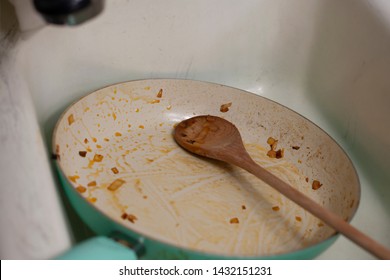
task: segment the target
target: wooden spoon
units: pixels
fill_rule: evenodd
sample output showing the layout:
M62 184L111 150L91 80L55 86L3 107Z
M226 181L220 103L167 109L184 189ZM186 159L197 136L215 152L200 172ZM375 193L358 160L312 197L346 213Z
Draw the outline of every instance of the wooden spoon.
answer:
M183 121L176 126L174 133L174 138L179 145L188 151L202 156L219 160L235 165L244 169L256 176L288 198L357 244L380 259L390 259L390 250L375 241L355 228L338 216L314 201L262 167L255 163L245 149L241 136L237 128L232 123L222 118L208 115L194 117Z

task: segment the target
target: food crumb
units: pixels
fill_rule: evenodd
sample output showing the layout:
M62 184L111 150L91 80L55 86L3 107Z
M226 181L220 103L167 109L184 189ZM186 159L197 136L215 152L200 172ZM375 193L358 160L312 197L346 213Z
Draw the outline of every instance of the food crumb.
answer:
M272 147L270 148L276 148L276 145L278 140L276 140L272 137L269 137L267 140L267 144L268 144ZM274 146L275 144L275 147Z
M160 89L158 93L157 94L157 98L161 98L163 93L163 89Z
M232 106L232 102L228 102L230 103L222 104L220 107L220 112L224 112L222 113L228 112L230 107Z
M142 125L139 125L140 130L141 129L142 129L146 128Z
M82 157L86 157L87 151L79 151L79 155Z
M319 227L323 227L325 225L321 222L316 225Z
M246 207L247 206L243 205L241 206L242 210L246 210Z
M295 216L295 220L299 222L303 221L301 220L303 219L299 216Z
M73 124L75 120L74 119L73 113L72 115L71 113L68 117L68 123L69 125Z
M276 206L272 207L272 210L275 211L279 211L280 209L280 207L279 206Z
M96 197L91 197L87 199L89 202L94 203L98 200L97 199Z
M301 149L300 148L300 146L292 146L292 149L297 150Z
M321 184L318 180L314 180L312 183L312 188L313 190L317 190L324 184Z
M111 169L114 174L118 174L119 172L119 170L115 167L111 168Z
M92 187L92 186L96 186L97 185L96 181L92 181L88 183L87 186Z
M236 217L232 218L230 220L231 225L232 224L238 224L239 223L239 219Z
M280 149L276 151L276 158L279 159L284 157L284 149Z
M104 158L103 155L97 154L95 154L93 160L95 162L101 162L103 159Z
M273 137L269 137L267 140L267 144L271 145L270 146L270 149L271 150L267 151L267 156L271 158L274 158L279 159L284 157L284 149L275 150L277 146L278 140L274 139Z
M86 144L89 142L87 138L85 138L84 141L85 145Z
M128 215L127 213L123 213L121 216L122 219L127 219Z
M267 152L267 156L271 158L276 158L276 151L272 150L270 150Z
M86 188L80 185L81 186L76 187L76 189L79 193L83 193L86 192Z
M80 176L76 175L72 176L68 176L68 179L73 182L76 183L76 180L80 178Z
M114 135L118 137L122 136L123 135L119 132L115 132L115 134Z
M117 179L111 183L107 188L107 189L111 191L115 191L122 186L125 182L123 179Z
M132 223L136 223L134 222L138 219L137 218L136 216L132 214L128 214L127 219L129 221Z

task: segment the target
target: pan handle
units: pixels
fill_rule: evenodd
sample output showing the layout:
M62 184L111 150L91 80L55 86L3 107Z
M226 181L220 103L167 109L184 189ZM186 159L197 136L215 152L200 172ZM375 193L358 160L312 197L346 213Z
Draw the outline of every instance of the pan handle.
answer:
M102 236L98 236L89 239L75 246L68 251L54 258L57 260L134 260L138 258L135 252L129 248L119 243L108 237Z

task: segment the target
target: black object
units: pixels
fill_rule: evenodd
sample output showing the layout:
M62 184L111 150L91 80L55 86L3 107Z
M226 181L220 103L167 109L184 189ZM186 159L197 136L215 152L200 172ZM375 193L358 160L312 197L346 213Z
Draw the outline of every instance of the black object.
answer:
M104 0L34 0L34 5L37 11L42 15L46 22L55 24L76 25L84 22L94 17L99 14L103 10L104 4Z

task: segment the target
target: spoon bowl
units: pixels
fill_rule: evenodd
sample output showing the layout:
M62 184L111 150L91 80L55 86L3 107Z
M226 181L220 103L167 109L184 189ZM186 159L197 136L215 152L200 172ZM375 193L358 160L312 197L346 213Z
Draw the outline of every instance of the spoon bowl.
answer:
M237 145L241 145L243 149L240 132L235 126L235 125L219 117L207 115L208 116L199 116L182 121L177 127L176 125L174 137L178 144L187 150L199 155L220 160L221 154L226 152L226 149L233 149Z

